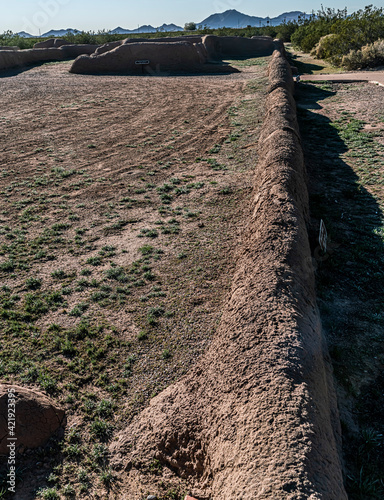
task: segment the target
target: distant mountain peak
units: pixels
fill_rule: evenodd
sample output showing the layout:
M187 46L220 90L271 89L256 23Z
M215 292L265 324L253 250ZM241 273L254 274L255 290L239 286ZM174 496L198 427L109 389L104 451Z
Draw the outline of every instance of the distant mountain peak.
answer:
M15 33L19 36L23 38L34 38L34 35L32 35L24 31L20 31L22 32Z
M41 35L42 38L51 37L59 37L64 36L68 34L74 34L79 33L79 30L70 28L66 28L68 29L52 30L51 30Z
M230 9L220 13L213 14L201 22L196 24L199 26L206 26L213 29L225 27L230 28L244 28L248 26L257 27L263 24L268 24L272 26L280 24L285 20L296 20L300 16L308 16L300 11L287 12L276 17L275 18L251 16L242 13L234 9Z
M149 33L154 33L158 31L182 31L183 28L174 24L168 24L164 23L163 25L156 28L150 25L144 25L132 30L125 29L120 27L115 28L115 29L110 31L111 34L126 34Z

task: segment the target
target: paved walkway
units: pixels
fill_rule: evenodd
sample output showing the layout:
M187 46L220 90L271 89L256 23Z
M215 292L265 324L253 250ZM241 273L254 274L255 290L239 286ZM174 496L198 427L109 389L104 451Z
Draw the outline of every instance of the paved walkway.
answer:
M383 86L384 86L384 71L363 71L361 72L352 72L348 73L332 74L300 75L300 80L303 81L309 80L312 81L330 81L339 83L340 82L358 82L365 81Z

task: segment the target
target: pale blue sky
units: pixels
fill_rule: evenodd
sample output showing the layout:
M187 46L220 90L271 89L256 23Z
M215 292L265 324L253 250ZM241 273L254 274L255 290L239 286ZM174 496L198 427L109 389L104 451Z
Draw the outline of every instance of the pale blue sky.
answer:
M74 28L81 30L113 29L118 26L128 29L133 29L140 25L149 24L156 27L165 23L174 23L181 26L190 21L200 22L211 14L231 9L235 9L246 14L262 17L274 17L284 12L297 10L306 12L317 11L323 3L324 7L342 8L347 7L349 12L360 9L371 2L354 0L350 1L340 0L329 1L325 0L294 0L290 2L279 0L269 1L241 0L101 0L2 0L0 4L1 11L0 18L0 33L6 30L19 31L26 31L32 34L39 34L39 28L42 33L51 29ZM384 0L373 2L376 7L384 7Z

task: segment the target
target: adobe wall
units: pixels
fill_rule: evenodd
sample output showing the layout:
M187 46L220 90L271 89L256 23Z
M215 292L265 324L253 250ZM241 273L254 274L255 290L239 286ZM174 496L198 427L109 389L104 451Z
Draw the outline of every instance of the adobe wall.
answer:
M209 65L206 51L203 44L195 44L183 41L175 42L153 42L124 43L104 53L78 57L72 65L70 72L75 73L101 74L106 73L135 74L142 74L187 73L219 71L238 71L227 65ZM144 64L139 64L139 61L148 61Z
M82 54L92 54L97 49L98 45L78 44L67 44L59 47L37 48L14 51L4 50L0 47L0 70L26 66L28 65L46 61L61 61L67 59L75 58Z
M39 49L28 49L16 51L4 51L0 50L0 70L23 66L45 61L64 60L64 54L60 48L41 48Z
M264 499L275 500L348 500L343 483L340 455L340 427L329 359L316 303L314 275L306 225L308 213L308 195L306 185L306 175L293 95L293 82L289 64L281 52L275 51L269 67L270 86L266 102L266 115L259 142L259 161L255 168L253 205L239 255L230 298L211 346L189 373L152 400L150 404L119 436L110 448L115 466L122 471L121 499L128 491L132 499L136 499L137 484L145 484L146 478L142 473L154 459L160 460L165 479L182 477L190 486L189 493L200 499L221 500L225 499L238 500Z

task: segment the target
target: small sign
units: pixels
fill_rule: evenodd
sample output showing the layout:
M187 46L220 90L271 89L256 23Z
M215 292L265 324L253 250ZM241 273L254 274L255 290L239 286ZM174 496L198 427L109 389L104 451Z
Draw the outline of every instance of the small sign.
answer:
M327 240L328 236L327 235L327 231L323 220L321 219L320 223L320 227L319 242L321 249L325 254L327 250Z
M150 64L150 61L148 60L139 60L135 61L135 64L138 65L146 65Z

